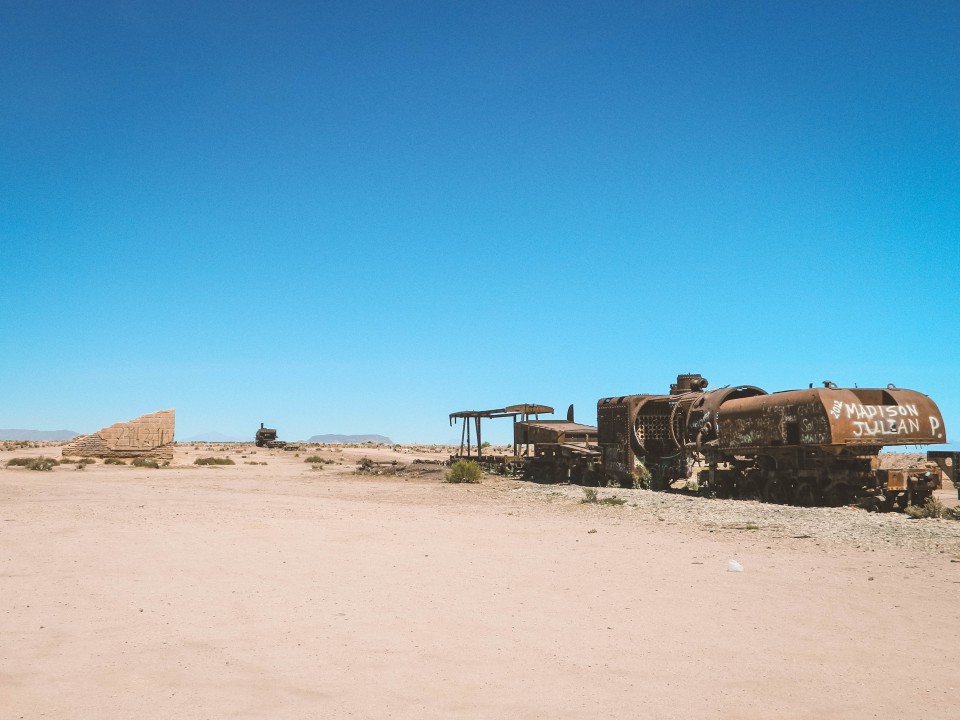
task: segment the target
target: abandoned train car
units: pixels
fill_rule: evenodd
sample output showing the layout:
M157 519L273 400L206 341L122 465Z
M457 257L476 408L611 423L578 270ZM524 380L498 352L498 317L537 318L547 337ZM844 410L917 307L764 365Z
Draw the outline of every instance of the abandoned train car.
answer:
M573 423L572 407L566 421L544 420L514 413L514 455L486 465L499 470L521 470L526 477L534 480L666 489L678 481L689 480L695 470L700 491L714 495L807 505L837 505L856 502L879 509L897 509L925 501L946 477L955 479L960 452L930 451L925 461L906 468L880 469L879 451L887 446L930 445L946 443L943 417L934 401L920 392L898 388L840 388L828 381L821 387L770 393L756 386L743 385L707 390L708 381L699 374L682 374L666 394L642 394L601 398L597 404L597 427Z

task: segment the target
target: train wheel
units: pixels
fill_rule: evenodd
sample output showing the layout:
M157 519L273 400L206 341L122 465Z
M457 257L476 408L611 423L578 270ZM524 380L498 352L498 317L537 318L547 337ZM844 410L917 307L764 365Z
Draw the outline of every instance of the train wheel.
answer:
M908 504L919 506L923 506L932 495L932 491L926 490L915 490L904 499L903 509L905 510Z
M813 484L809 482L801 482L796 486L794 493L794 501L796 505L807 507L817 504L817 494Z
M760 492L760 497L761 501L769 503L780 503L781 489L779 480L775 478L770 478L762 485Z
M895 492L888 492L884 495L884 499L880 506L883 511L889 512L893 512L901 510L900 501L900 495Z
M756 478L748 475L741 478L737 484L738 486L738 495L740 499L758 499L760 495Z
M848 494L844 488L837 486L827 489L824 495L824 505L831 507L839 507L849 502Z

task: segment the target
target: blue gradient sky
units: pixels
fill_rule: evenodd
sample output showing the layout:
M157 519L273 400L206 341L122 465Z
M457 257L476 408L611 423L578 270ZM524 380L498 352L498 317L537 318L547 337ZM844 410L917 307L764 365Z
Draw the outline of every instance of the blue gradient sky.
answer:
M326 432L387 434L397 441L444 441L460 436L445 420L451 410L526 402L578 406L578 420L593 422L597 397L666 390L677 372L700 371L716 385L750 383L775 391L830 379L842 385L897 385L925 391L939 401L951 436L960 439L960 284L960 4L953 2L529 2L155 3L116 2L0 2L0 335L0 426L86 431L161 408L177 407L179 438L211 430L247 436L264 420L288 440ZM490 431L494 441L508 437L507 424Z

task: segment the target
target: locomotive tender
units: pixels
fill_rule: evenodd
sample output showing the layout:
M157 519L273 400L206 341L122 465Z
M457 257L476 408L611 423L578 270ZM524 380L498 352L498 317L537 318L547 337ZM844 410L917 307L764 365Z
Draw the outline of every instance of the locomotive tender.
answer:
M523 475L534 480L666 489L676 481L687 480L698 467L698 490L725 497L759 498L765 501L806 505L837 505L855 502L877 509L903 509L908 504L921 503L941 486L944 475L956 479L960 452L928 452L927 460L906 468L880 469L879 453L882 447L947 443L943 417L935 403L925 394L889 385L885 388L840 388L828 381L821 387L770 393L756 386L743 385L707 390L708 381L699 374L680 374L668 394L644 394L602 398L597 403L597 427L573 424L572 407L565 422L514 416L514 450L512 456L481 456L478 443L478 459L488 467L504 470L522 468Z

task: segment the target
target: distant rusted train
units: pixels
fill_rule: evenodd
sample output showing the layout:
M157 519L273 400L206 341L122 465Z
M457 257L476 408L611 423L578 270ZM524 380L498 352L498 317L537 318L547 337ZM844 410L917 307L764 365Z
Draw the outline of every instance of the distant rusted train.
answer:
M573 424L572 411L565 422L514 417L514 456L487 457L504 468L519 467L527 478L542 480L666 489L699 469L697 484L700 491L720 496L758 498L766 501L807 505L838 505L856 502L879 509L901 509L908 504L922 502L941 486L944 475L955 479L960 452L927 452L927 460L906 468L880 469L879 452L885 446L926 445L947 443L942 415L933 400L919 392L897 388L840 388L827 381L822 387L771 393L750 385L730 386L708 391L708 381L698 374L680 374L667 395L644 394L604 398L597 402L598 427Z
M260 423L260 428L256 431L255 438L255 443L257 447L277 448L284 448L287 444L286 442L277 440L277 430L265 427L264 423Z

